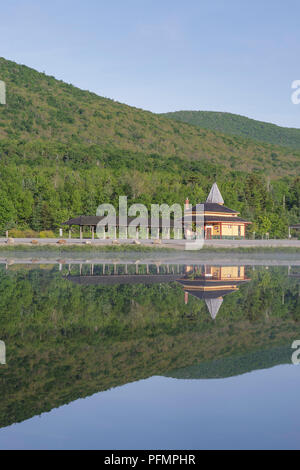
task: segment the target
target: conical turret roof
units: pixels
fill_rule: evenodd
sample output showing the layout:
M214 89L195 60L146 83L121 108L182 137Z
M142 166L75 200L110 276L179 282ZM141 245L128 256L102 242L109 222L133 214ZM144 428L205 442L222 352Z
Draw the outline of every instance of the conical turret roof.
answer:
M207 299L205 301L211 316L213 320L215 319L223 302L223 298L221 297L217 298Z
M206 201L207 203L211 203L224 204L224 201L220 191L217 184L218 183L214 183L212 187L208 197Z

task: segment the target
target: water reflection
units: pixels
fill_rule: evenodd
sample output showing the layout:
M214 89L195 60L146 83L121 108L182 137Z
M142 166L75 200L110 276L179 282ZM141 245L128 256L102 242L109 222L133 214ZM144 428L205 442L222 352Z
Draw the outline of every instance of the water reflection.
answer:
M185 294L185 304L188 304L189 295L205 300L208 309L212 319L215 319L223 302L223 297L226 295L237 291L239 284L249 281L250 279L245 276L245 266L215 266L205 265L201 267L189 266L186 267L186 275L184 278L178 279L178 282L183 285Z
M89 267L89 272L83 272L83 265L79 265L79 275L71 275L71 266L68 267L69 272L67 279L79 285L93 285L100 284L104 285L127 284L139 284L168 283L174 281L178 282L184 288L184 295L185 305L188 305L189 295L205 301L207 307L212 319L215 319L223 302L223 296L238 291L238 285L250 281L246 276L245 271L245 266L226 266L196 265L162 265L158 264L154 265L136 263L134 274L132 268L129 273L128 264L122 265L116 263L112 265L101 264L96 266L92 264Z
M66 264L61 261L58 265L13 265L0 268L0 323L1 339L6 347L6 365L0 365L0 427L7 426L76 400L111 388L157 375L187 378L228 377L253 370L290 362L292 341L300 338L300 322L299 269L284 267L257 268L240 265L167 264L131 262Z

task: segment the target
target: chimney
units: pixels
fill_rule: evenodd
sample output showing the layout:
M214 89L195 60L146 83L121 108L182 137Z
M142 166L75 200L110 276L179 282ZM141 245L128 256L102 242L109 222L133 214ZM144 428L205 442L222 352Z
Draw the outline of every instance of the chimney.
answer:
M189 294L188 292L185 292L185 305L187 305L188 304Z
M190 199L186 198L185 205L185 210L189 210L189 206L190 208L189 204L189 200Z

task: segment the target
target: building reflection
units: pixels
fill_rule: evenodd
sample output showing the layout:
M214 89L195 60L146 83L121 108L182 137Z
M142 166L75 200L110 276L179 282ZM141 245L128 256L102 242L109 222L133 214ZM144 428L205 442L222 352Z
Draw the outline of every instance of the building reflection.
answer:
M223 302L223 297L228 294L235 292L239 290L239 285L250 280L245 274L245 266L217 266L205 265L195 269L195 266L186 266L186 277L177 280L184 288L186 306L188 303L190 295L199 299L204 300L212 319L215 319L220 309Z
M181 265L139 264L132 265L114 263L113 265L90 265L88 271L84 270L82 266L79 266L79 273L75 275L71 273L71 269L69 265L68 280L76 284L83 285L99 285L138 284L155 284L177 282L183 287L185 304L188 305L190 296L200 300L204 300L212 319L215 319L222 305L224 296L231 293L238 291L240 285L249 281L245 273L245 266L230 266L200 265Z
M292 278L299 279L300 281L300 269L295 267L292 268L290 265L288 268L288 276Z

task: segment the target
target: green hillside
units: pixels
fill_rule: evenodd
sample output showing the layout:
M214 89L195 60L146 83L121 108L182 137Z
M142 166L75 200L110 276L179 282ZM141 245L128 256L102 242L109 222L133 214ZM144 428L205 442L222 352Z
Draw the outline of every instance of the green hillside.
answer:
M23 149L25 142L37 143L41 141L44 160L56 158L60 160L71 158L68 153L80 152L77 163L101 163L108 153L115 150L143 153L145 158L154 154L163 159L170 157L214 163L231 167L234 160L234 168L248 171L254 169L266 171L271 175L293 174L300 165L300 153L283 148L275 148L271 145L254 143L240 137L234 139L216 132L192 127L183 123L174 122L167 118L122 104L79 89L38 72L25 66L0 58L0 78L7 83L7 106L0 107L0 140L18 141ZM30 152L24 151L26 160L33 158L38 151L35 145ZM58 143L67 145L68 151Z
M255 232L257 236L286 237L288 224L299 222L300 192L300 151L253 141L240 137L234 137L182 123L145 111L131 107L77 88L29 68L0 58L0 79L6 81L7 95L7 105L0 108L0 236L4 235L6 230L29 230L37 232L56 229L68 218L86 214L95 214L99 204L109 202L118 207L119 196L128 195L128 203L143 203L149 208L152 203L183 203L187 196L193 205L204 201L213 182L217 181L223 195L226 205L240 211L242 216L254 222L249 230Z
M223 133L227 135L236 136L251 139L256 141L290 148L300 150L300 129L294 128L286 128L278 126L274 124L259 121L239 115L223 112L197 111L179 111L161 114L161 116L173 119L173 120L194 125L203 129L207 129Z

